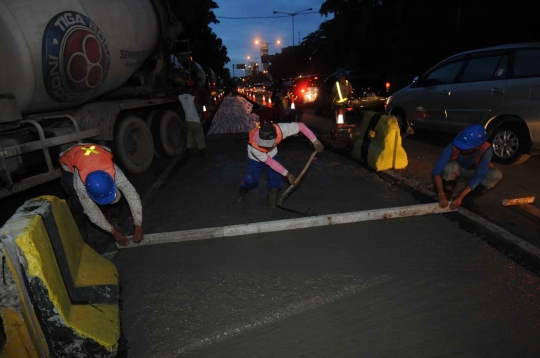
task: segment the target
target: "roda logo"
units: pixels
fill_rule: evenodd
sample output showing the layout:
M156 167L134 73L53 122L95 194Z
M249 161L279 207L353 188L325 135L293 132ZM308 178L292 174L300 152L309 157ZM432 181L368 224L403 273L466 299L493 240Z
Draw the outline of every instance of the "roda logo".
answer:
M42 61L44 82L49 96L54 100L60 102L75 102L82 101L93 95L106 80L110 65L110 55L106 40L96 24L84 15L73 11L67 11L58 14L49 21L44 33L42 51Z

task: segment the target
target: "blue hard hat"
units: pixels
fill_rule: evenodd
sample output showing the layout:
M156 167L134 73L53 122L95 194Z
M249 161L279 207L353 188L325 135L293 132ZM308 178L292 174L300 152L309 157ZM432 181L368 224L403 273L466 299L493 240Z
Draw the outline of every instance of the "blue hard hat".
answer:
M97 203L101 205L106 205L111 203L116 199L117 191L115 183L112 177L107 172L100 170L89 173L86 179L85 185L88 195Z
M475 125L470 125L457 135L453 143L458 149L465 150L469 150L481 146L487 139L487 134L485 129L482 125L478 124L473 124Z
M343 77L347 77L347 73L344 69L340 68L342 69L338 69L337 74L336 72L337 78Z

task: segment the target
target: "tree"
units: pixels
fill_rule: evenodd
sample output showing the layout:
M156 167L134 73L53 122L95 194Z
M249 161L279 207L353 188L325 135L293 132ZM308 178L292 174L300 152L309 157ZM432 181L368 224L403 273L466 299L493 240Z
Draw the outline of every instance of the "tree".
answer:
M212 9L220 8L214 0L199 0L195 1L189 0L178 0L174 1L170 1L170 9L183 25L184 31L179 38L181 40L185 39L189 40L190 47L193 59L204 67L209 67L213 69L219 77L230 79L230 74L224 66L230 62L227 52L227 48L223 44L222 40L215 34L209 26L212 23L216 24L219 23Z

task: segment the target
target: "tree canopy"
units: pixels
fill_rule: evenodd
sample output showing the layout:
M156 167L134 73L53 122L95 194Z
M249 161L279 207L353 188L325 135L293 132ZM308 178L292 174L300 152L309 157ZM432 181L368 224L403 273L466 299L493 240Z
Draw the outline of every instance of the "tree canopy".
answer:
M429 0L328 0L321 5L319 12L323 17L333 15L333 18L322 22L317 30L307 35L296 49L298 66L285 66L290 58L283 53L275 57L269 69L270 73L274 74L278 77L292 77L308 72L323 74L335 71L338 67L403 75L416 75L424 72L438 62L455 53L485 47L504 44L540 40L540 30L537 19L540 8L540 1L516 0L504 5L477 0L451 0L442 2Z
M218 76L222 77L227 80L230 78L230 71L224 66L231 61L228 56L227 48L222 41L212 30L209 25L219 23L213 11L215 9L219 8L218 4L212 0L171 0L169 2L171 10L178 19L183 25L184 32L180 35L179 39L188 39L192 54L193 60L204 67L208 67L214 70Z

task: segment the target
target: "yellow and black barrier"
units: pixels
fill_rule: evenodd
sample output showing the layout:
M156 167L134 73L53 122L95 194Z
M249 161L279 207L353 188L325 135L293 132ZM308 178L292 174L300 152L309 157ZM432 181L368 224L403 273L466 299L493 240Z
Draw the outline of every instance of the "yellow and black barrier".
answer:
M407 167L408 163L407 155L402 145L402 140L397 119L391 115L384 115L374 112L365 112L361 128L359 139L355 144L352 153L354 159L364 161L368 166L377 171L382 171L392 169L403 169Z
M16 285L20 300L28 312L19 309L19 319L25 328L8 335L4 351L25 350L30 353L20 357L33 357L32 352L38 352L38 356L95 357L112 357L116 355L120 333L118 294L118 273L114 265L94 251L84 243L65 201L50 196L37 198L26 202L13 216L0 231L0 236L3 247L2 251L7 260ZM6 327L6 317L12 317L13 307L17 313L17 307L10 306L8 302L0 302L0 311ZM26 341L20 337L29 337Z

